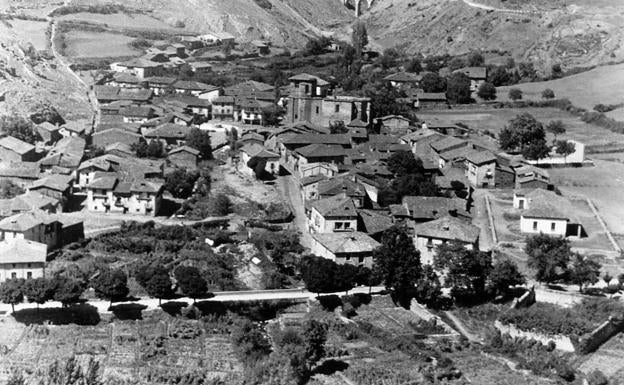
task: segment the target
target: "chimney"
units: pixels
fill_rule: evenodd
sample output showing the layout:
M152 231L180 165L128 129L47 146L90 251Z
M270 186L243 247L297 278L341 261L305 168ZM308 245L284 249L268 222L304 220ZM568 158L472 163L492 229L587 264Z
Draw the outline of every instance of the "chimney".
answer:
M347 198L347 186L343 184L342 189L341 195L343 199Z
M442 229L445 231L449 231L450 229L448 224L446 224L442 226Z

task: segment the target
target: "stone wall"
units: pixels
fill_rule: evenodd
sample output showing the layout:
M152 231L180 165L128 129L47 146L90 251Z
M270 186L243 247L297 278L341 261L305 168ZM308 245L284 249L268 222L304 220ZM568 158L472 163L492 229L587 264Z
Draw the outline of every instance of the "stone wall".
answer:
M580 339L578 346L578 351L584 354L590 353L596 350L604 343L616 334L624 330L624 319L614 318L616 317L610 317L607 321L602 324L592 332Z
M512 309L525 308L529 307L530 306L536 302L536 296L535 291L533 286L531 289L524 293L521 297L517 298L514 299L511 306Z
M556 349L567 352L576 352L575 346L570 337L561 335L548 335L540 333L525 331L519 329L514 325L510 324L506 325L497 320L495 322L495 326L502 334L508 334L512 337L517 338L524 338L540 342L541 343L546 346L552 341L555 345Z

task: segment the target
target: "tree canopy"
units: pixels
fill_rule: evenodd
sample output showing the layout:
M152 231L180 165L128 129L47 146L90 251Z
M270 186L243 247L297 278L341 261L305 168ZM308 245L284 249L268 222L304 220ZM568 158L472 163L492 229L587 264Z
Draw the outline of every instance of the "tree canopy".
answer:
M545 144L545 132L542 123L538 121L530 113L523 113L512 119L506 127L502 129L499 135L499 140L501 148L506 151L517 151L521 152L530 145L541 144Z
M579 289L582 293L584 285L596 283L600 276L601 265L597 262L581 255L577 253L575 253L573 258L571 267L568 273L571 281L579 286Z
M491 83L487 82L483 82L480 86L477 92L477 95L481 98L485 100L495 100L497 91L495 86Z
M519 270L517 265L513 261L507 260L496 262L491 270L489 278L491 288L495 294L505 296L510 293L510 287L525 284L525 278Z
M420 84L424 92L439 93L446 92L447 87L447 83L446 79L440 76L436 73L430 72L426 72L422 77Z
M95 291L96 295L100 298L109 300L111 302L122 300L126 298L129 292L127 284L127 276L121 269L103 269L91 283Z
M186 144L190 147L194 148L200 152L202 159L207 160L212 159L212 152L211 141L209 133L200 129L195 127L191 129L186 138Z
M451 103L462 104L469 103L471 100L471 82L469 77L463 73L459 72L454 72L456 73L451 74L447 80L447 97Z
M384 285L394 293L395 297L403 306L408 307L409 301L414 295L415 285L422 276L422 270L419 251L414 246L413 241L406 228L395 225L383 233L381 244L373 253L375 267L378 271Z
M208 293L207 281L201 276L199 271L196 267L186 266L180 266L175 270L174 275L183 294L193 299L194 303L197 298L204 296Z
M164 189L172 194L176 198L180 198L185 199L191 196L194 190L195 184L199 177L197 172L180 169L177 169L165 175L165 180Z
M423 164L421 160L415 157L411 151L404 150L395 152L389 157L387 163L389 171L393 173L398 176L409 174L414 174L423 172Z
M4 283L0 284L0 300L4 303L12 305L12 312L15 312L14 305L21 303L24 299L24 279L7 279Z
M569 242L565 238L553 237L543 234L536 235L527 237L525 251L528 256L528 262L529 266L536 271L535 277L537 281L542 282L551 283L560 277L567 267L571 254Z
M451 293L456 300L463 300L483 299L486 292L486 286L488 277L492 268L492 261L490 253L467 249L464 244L457 242L450 242L450 243L439 245L434 260L434 266L439 270L446 271L445 280L445 285L451 287Z
M33 144L42 139L35 129L32 121L26 119L22 117L14 115L8 116L0 116L0 130L3 131L8 135L28 143Z
M351 38L352 44L356 51L356 56L361 57L363 50L367 46L369 41L366 27L364 23L358 20L353 26L353 30Z
M158 265L150 268L150 275L143 286L149 295L159 299L159 305L163 298L170 298L174 293L170 276L168 270L162 265Z

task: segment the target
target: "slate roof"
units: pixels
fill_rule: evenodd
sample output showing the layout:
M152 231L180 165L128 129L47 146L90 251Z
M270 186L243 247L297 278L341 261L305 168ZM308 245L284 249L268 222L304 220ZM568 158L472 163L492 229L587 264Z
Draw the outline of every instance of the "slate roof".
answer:
M487 77L487 68L485 67L465 67L454 71L455 73L459 72L463 73L469 77L471 79L486 79Z
M375 210L363 210L358 210L359 217L363 226L363 231L369 234L378 234L383 232L391 228L394 224L393 218L386 212L379 211Z
M235 100L236 99L232 96L220 96L212 100L213 105L214 104L234 104Z
M305 73L301 73L301 74L296 75L289 78L290 81L297 81L312 82L316 82L317 85L322 86L329 85L330 83L319 77Z
M280 155L268 150L263 146L256 143L252 143L244 146L239 150L244 152L251 157L256 157L268 159L279 159Z
M57 191L62 192L66 191L71 185L75 177L68 175L54 174L38 180L34 182L29 188L29 190L36 190L40 188L45 188Z
M464 211L460 200L450 198L442 197L407 196L402 198L402 205L407 208L412 218L419 219L433 219L448 215L452 211Z
M458 241L471 244L477 242L480 232L479 227L466 223L459 219L450 216L447 216L431 221L415 225L414 232L417 236L453 241Z
M295 134L291 136L287 137L282 140L282 143L286 144L295 145L323 144L350 145L351 139L350 135L346 134L311 134L303 133L301 134Z
M434 142L430 144L432 148L439 153L441 153L453 148L462 146L467 145L467 142L461 139L449 136Z
M345 177L340 178L333 178L329 180L321 182L318 187L318 192L320 196L332 196L340 194L344 192L350 197L366 197L366 191L364 186Z
M64 124L60 127L64 128L69 131L75 133L80 134L84 133L86 129L86 125L83 123L75 121L69 121Z
M41 210L33 210L14 215L0 220L0 230L16 232L24 232L38 225L51 223L56 220L50 216L45 212Z
M37 209L42 209L47 206L56 206L59 202L59 200L33 191L29 191L10 199L4 199L0 200L0 217L7 217L15 214L21 212L29 211Z
M35 146L11 136L7 136L0 139L0 147L10 150L18 154L23 155L35 149Z
M78 137L65 137L58 141L45 158L40 161L40 164L44 166L56 166L68 168L74 168L78 167L83 157L86 146L86 142L85 139Z
M93 87L97 100L129 100L141 102L145 102L152 98L153 93L151 89L133 89L110 86L100 85L95 85Z
M95 173L94 179L87 186L87 188L91 189L110 190L114 189L118 182L118 176L114 173Z
M479 151L467 155L466 158L467 161L476 165L480 165L489 163L493 163L497 161L497 156L492 153L488 151Z
M0 242L0 264L27 263L45 263L47 256L47 245L32 241L21 239L16 239L9 242Z
M152 179L148 180L146 179L144 180L136 180L132 182L130 189L131 192L142 193L157 193L163 188L164 184L164 180L158 180Z
M151 117L154 112L153 107L143 106L131 106L123 108L119 113L124 116L135 117L140 117L147 118Z
M478 150L476 150L470 146L466 146L462 147L456 148L446 151L439 154L440 158L448 161L465 160L469 156L478 152Z
M10 162L12 163L0 163L0 177L10 178L33 179L31 180L39 179L41 173L38 163L30 163L20 162L16 163Z
M176 78L166 77L149 77L144 79L150 84L150 87L152 84L157 85L171 85L176 82Z
M320 233L312 234L313 238L333 254L354 253L373 253L371 252L381 245L379 243L365 233L355 231L357 232L341 233Z
M311 203L311 207L315 209L324 217L357 217L357 212L354 204L352 198L348 197L344 197L341 195L337 195L331 197L318 200Z
M337 145L317 144L311 144L297 149L295 152L306 158L338 157L346 155L345 149L341 146Z
M172 155L178 153L184 152L189 153L195 156L199 156L200 152L200 151L194 148L187 146L181 146L169 151L168 155Z
M159 126L154 129L149 131L144 134L144 137L149 138L166 138L181 139L185 139L190 131L190 127L171 123L166 123Z
M172 84L175 89L179 89L193 91L211 91L219 89L219 87L199 82L195 81L178 80Z
M300 179L300 183L302 186L306 186L328 179L328 177L323 174L315 174L317 175L307 176Z
M576 210L568 199L552 191L536 188L524 194L528 200L528 209L522 211L522 216L531 218L554 219L560 219L569 220L576 223L581 223L575 214Z
M392 74L385 77L384 80L398 82L418 82L423 78L420 75L407 72L400 72L398 73Z

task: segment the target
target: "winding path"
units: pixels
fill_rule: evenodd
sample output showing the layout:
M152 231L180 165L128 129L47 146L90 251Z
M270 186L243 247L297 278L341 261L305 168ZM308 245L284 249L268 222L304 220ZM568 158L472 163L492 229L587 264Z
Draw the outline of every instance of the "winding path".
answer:
M450 311L445 311L445 313L448 317L453 323L457 329L457 331L465 337L471 342L482 343L481 339L477 336L471 333L466 329L461 321Z

